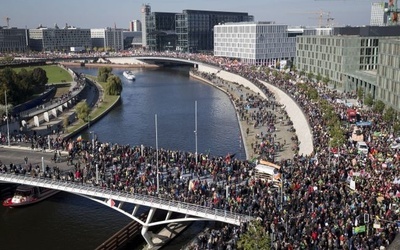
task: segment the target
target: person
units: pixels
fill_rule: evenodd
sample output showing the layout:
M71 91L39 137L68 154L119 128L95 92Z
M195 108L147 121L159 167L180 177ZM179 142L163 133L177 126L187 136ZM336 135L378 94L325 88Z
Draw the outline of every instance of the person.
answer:
M28 164L28 157L26 156L25 155L24 160L25 164Z

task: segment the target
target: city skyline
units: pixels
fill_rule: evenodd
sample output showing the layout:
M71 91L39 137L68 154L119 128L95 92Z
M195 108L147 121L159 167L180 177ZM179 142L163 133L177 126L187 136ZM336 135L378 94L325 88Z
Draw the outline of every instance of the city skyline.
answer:
M108 27L129 28L129 22L133 20L141 20L141 8L143 4L150 4L152 12L173 12L180 13L183 9L222 11L245 12L254 16L255 21L273 21L279 24L287 24L291 26L301 25L310 26L327 25L327 18L333 18L329 24L340 26L348 25L355 26L369 25L371 12L371 2L383 2L385 1L369 0L251 0L247 1L235 0L223 0L219 1L211 0L194 1L182 0L155 0L151 2L144 2L132 0L118 0L117 3L101 0L89 0L81 1L73 0L65 1L39 0L35 1L23 0L5 0L0 11L1 22L0 26L6 26L8 17L10 27L25 28L36 28L40 25L47 27L52 27L56 24L61 28L66 24L81 28L103 28Z

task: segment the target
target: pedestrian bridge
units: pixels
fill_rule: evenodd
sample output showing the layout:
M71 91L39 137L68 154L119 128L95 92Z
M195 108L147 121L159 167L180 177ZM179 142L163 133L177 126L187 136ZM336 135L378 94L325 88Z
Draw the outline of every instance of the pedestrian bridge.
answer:
M84 197L109 207L129 217L142 225L142 230L141 232L147 243L149 248L153 247L153 241L148 230L151 227L159 225L174 223L205 220L217 221L237 225L252 220L251 216L240 214L218 209L213 209L208 207L182 202L159 198L154 196L129 193L115 190L108 190L95 186L78 182L64 181L47 178L41 178L15 174L11 173L0 173L0 181L4 182L22 184L53 189L71 193ZM168 211L166 218L161 221L151 221L157 209ZM142 221L136 213L141 206L148 207L149 211L146 221ZM124 203L134 204L133 212L122 210ZM178 218L171 218L172 213L176 213L184 215L184 217Z

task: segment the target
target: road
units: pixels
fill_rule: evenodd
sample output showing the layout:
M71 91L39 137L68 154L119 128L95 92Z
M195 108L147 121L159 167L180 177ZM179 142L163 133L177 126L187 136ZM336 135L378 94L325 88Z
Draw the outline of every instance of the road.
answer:
M0 146L0 159L1 163L8 166L12 163L16 165L26 166L24 159L26 156L28 159L28 164L32 164L33 167L37 165L42 166L42 156L43 158L43 162L45 166L53 167L55 166L59 167L60 170L65 171L72 170L74 166L68 166L66 159L67 155L64 151L61 158L62 158L61 162L53 163L52 159L54 155L54 151L50 150L43 152L40 150L34 150L30 149L28 144L20 146L10 146L10 147L3 145Z

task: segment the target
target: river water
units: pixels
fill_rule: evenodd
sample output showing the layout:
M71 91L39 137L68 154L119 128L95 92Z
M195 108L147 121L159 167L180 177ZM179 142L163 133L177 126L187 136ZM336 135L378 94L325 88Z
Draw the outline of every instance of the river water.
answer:
M237 158L245 158L245 152L239 139L240 131L234 108L227 95L215 88L189 77L187 68L176 68L174 69L134 69L137 81L131 82L122 77L123 69L114 69L113 73L119 76L123 82L122 103L99 121L82 133L82 137L89 138L89 132L93 131L100 141L122 144L151 146L156 147L156 139L160 148L195 152L196 147L195 138L195 101L197 101L197 123L198 153L210 152L211 156L224 156L229 153L236 153ZM79 249L94 249L117 231L130 222L129 218L107 207L75 195L61 192L51 198L32 206L19 209L10 209L0 206L0 239L1 249L58 249L62 250ZM202 222L196 222L180 236L163 249L177 249L190 240L206 225ZM78 72L97 76L97 69L89 68L73 68ZM133 242L125 249L141 249L140 243ZM155 115L157 115L157 127L155 121Z

